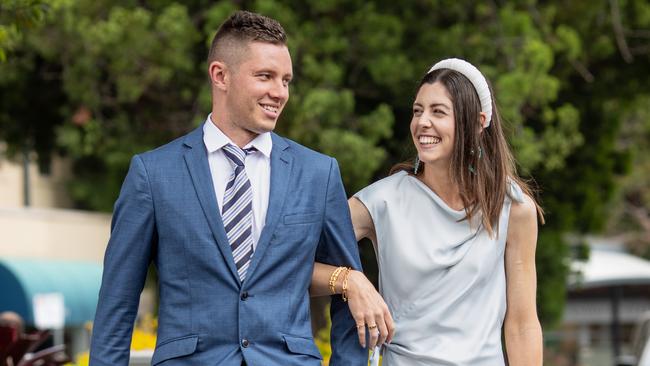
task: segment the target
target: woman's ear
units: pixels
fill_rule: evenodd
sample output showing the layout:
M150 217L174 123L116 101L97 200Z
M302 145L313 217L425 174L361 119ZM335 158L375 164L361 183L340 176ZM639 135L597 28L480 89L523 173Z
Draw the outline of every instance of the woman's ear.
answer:
M487 127L487 116L485 112L480 112L479 120L480 124L480 131L481 131Z

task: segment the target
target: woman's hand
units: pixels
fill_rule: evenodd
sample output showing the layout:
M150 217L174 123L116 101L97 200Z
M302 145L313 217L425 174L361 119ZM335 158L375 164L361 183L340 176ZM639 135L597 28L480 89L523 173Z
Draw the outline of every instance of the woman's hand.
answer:
M395 330L393 320L388 308L382 297L363 273L355 270L348 270L342 267L337 267L315 261L310 292L312 297L336 294L343 294L344 281L347 275L347 284L345 293L351 313L356 323L360 344L366 348L366 332L369 336L369 344L371 348L392 340ZM331 280L333 287L329 287Z
M395 329L392 317L386 304L381 296L362 272L351 270L348 276L347 298L350 310L356 324L360 343L364 347L366 347L366 330L369 334L369 347L373 348L386 342L390 342L393 338Z

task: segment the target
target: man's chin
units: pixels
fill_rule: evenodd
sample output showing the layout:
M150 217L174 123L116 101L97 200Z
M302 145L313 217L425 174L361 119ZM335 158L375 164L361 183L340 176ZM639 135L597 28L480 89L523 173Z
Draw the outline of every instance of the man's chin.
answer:
M255 128L254 132L258 134L264 134L262 133L272 132L275 128L276 124L276 120L272 122L265 122L260 124Z

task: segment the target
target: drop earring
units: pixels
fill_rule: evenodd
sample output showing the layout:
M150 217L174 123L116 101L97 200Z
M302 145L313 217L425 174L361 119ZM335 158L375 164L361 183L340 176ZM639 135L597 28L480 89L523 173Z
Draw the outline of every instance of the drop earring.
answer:
M477 174L476 169L471 163L468 168L470 172L471 173L475 175ZM483 152L481 147L479 145L478 150L478 155L477 157L479 161L482 158ZM470 155L474 155L475 152L473 148L471 151L470 149Z
M419 170L420 161L419 156L416 155L415 161L414 164L414 172L413 170L414 175L418 175L417 174Z

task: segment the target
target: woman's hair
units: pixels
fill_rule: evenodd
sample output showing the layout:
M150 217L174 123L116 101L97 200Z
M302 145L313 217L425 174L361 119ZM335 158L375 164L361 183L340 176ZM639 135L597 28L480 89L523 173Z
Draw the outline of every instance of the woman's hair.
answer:
M448 69L438 69L426 74L418 85L418 90L425 84L432 84L439 82L445 87L452 101L455 120L455 133L450 168L451 181L458 186L460 194L466 213L465 219L470 220L478 214L482 215L481 222L491 236L495 233L495 226L498 235L498 222L502 207L511 182L518 185L524 193L534 199L533 193L529 185L517 175L515 162L503 132L501 119L492 96L492 117L490 125L481 131L480 117L481 107L478 95L471 82L461 73ZM421 162L415 174L413 163L404 162L392 167L390 174L403 170L410 174L421 175L427 167ZM543 210L535 201L540 222L544 223Z

